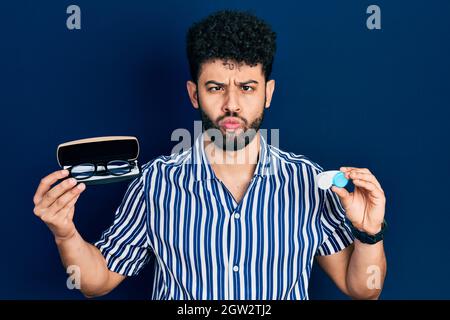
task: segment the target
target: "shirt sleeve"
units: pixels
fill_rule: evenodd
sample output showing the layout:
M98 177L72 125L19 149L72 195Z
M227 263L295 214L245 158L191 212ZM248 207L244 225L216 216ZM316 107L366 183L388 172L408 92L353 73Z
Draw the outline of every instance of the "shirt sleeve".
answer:
M114 220L112 224L108 229L104 231L99 241L94 244L100 251L105 258L109 269L123 275L130 276L138 274L139 272L149 260L151 253L148 239L147 220L147 211L144 188L145 174L144 168L141 175L130 182L120 205L116 210Z
M342 206L339 198L337 194L333 192L330 187L324 193L324 201L321 213L321 223L324 233L324 240L318 249L316 255L321 256L330 255L339 252L348 246L353 243L354 238L349 228L346 224L345 217L345 211Z

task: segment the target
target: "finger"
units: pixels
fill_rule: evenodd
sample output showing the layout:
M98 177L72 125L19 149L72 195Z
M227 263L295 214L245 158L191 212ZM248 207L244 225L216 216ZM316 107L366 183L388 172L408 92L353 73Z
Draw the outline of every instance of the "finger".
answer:
M74 212L75 212L74 208L77 201L79 197L79 194L74 200L73 199L69 205L68 203L68 208L69 212L68 217L70 220L73 220Z
M72 178L70 178L63 181L51 189L44 195L42 200L39 206L44 208L49 207L62 195L69 190L74 187L77 183L76 179Z
M332 191L334 191L340 198L342 200L346 199L350 194L345 188L341 188L334 186L331 187Z
M33 199L34 204L36 205L40 203L45 193L50 189L51 185L52 185L60 179L62 179L68 175L70 171L66 170L60 170L52 173L48 175L41 180Z
M364 180L359 179L355 179L353 180L352 180L355 186L359 187L366 190L370 192L373 197L380 199L382 199L384 195L383 195L382 191L380 191L375 184L372 183Z
M37 214L43 221L48 222L54 222L57 217L61 211L67 206L76 198L78 198L85 188L85 184L80 184L67 192L62 196L55 201L50 207L44 208L40 208L38 205L37 210L39 214ZM79 189L79 185L84 185L83 190Z
M357 170L361 172L367 173L371 173L369 169L365 168L349 167L340 167L340 171L344 172L348 172L353 170Z
M368 169L364 168L359 168L347 167L349 169L345 169L344 174L345 178L349 179L353 179L350 175L358 173L361 173L367 175L371 175L376 180L370 179L370 182L372 182L378 185L379 188L382 189L381 186L378 181L375 177ZM345 168L347 168L346 167L342 167ZM357 178L356 175L355 178Z
M59 217L57 218L67 218L71 220L73 219L74 208L77 201L80 196L80 194L79 194L76 196L71 200L62 208L55 214Z
M62 195L50 206L49 211L55 214L56 214L63 208L70 203L73 199L81 194L85 189L85 183L81 183L67 191Z
M352 170L348 175L350 179L357 179L364 180L370 182L374 184L381 190L382 190L381 185L373 174L366 173L364 172L360 172L356 170Z
M341 167L340 170L342 172L344 172L344 175L346 179L350 179L349 176L349 174L353 171L358 169L359 168L349 167Z

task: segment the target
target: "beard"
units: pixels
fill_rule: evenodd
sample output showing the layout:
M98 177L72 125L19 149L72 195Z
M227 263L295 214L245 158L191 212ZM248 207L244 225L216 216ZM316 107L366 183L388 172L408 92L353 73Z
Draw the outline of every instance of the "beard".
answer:
M202 107L199 98L198 100L199 108L202 122L203 130L209 132L209 135L216 146L223 149L223 151L237 151L243 149L253 140L261 126L264 116L264 108L266 101L266 96L264 99L264 104L261 112L254 120L249 123L246 119L240 116L235 112L228 112L214 120L209 117L204 111ZM240 119L244 124L243 130L239 134L226 132L222 132L221 128L218 123L226 117L234 117Z

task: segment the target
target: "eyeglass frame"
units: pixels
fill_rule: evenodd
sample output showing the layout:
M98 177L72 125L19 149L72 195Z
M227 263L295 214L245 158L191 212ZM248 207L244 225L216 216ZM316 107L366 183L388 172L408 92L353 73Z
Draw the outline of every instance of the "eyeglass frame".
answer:
M133 168L137 167L137 165L136 160L129 160L116 159L108 161L107 163L99 161L97 162L85 162L75 165L72 166L66 169L69 171L69 177L73 177L77 180L85 180L95 176L103 176L109 173L110 174L114 176L122 176L131 172ZM122 174L115 174L111 172L108 168L107 164L113 161L120 161L127 162L130 166L130 171L126 173ZM92 174L90 176L83 178L74 177L72 173L73 168L85 164L94 165L94 170ZM106 169L102 171L97 171L98 166L102 166ZM97 175L97 172L104 173L106 173L101 175Z

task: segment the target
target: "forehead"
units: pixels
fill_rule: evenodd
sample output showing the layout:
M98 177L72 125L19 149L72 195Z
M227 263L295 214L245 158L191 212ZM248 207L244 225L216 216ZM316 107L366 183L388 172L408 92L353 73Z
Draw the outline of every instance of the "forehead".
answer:
M225 60L217 59L215 60L210 60L202 63L200 71L199 79L207 81L209 80L224 81L228 79L235 79L245 81L251 79L255 80L259 79L260 80L264 78L264 74L262 68L262 64L259 63L254 66L249 66L243 62L239 63L235 61L231 60Z

